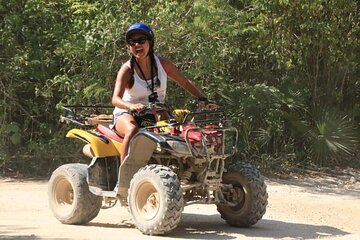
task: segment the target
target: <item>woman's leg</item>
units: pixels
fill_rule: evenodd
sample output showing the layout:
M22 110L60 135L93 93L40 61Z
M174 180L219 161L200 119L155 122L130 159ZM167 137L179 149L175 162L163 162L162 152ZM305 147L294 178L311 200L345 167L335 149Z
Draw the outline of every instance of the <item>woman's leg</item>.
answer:
M125 135L120 149L121 164L123 162L128 153L129 143L131 139L138 130L138 126L135 120L132 115L126 114L122 114L116 122L115 127L116 131L120 133L121 135Z

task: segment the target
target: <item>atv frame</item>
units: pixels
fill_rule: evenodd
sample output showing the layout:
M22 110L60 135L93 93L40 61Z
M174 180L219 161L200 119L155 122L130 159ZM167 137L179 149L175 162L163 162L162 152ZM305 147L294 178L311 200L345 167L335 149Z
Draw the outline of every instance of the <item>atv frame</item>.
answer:
M114 206L117 200L124 206L128 207L139 230L148 235L157 235L169 232L179 224L184 206L192 204L216 204L222 218L232 225L240 227L251 226L260 220L266 211L267 199L266 186L262 177L256 168L250 164L238 162L233 164L226 164L227 159L235 153L239 131L233 127L223 112L202 106L198 111L176 110L172 113L159 104L150 104L142 114L136 115L144 124L130 142L128 154L121 164L119 150L123 137L111 128L111 116L102 115L98 116L78 114L78 110L91 107L68 106L64 108L65 112L60 121L69 123L76 123L84 129L71 129L65 136L80 139L86 143L83 150L84 154L92 159L89 165L70 164L59 167L53 174L49 183L49 202L56 218L63 223L70 224L86 223L95 218L102 205L108 207ZM164 121L159 116L164 112L173 117Z

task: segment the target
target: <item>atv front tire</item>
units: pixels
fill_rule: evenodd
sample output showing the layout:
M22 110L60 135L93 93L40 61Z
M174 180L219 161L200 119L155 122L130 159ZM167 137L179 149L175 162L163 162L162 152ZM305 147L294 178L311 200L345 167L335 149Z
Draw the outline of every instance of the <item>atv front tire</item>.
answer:
M61 166L54 171L49 181L48 188L48 198L50 207L54 215L61 223L68 224L84 224L89 222L97 216L102 205L102 197L95 196L90 191L86 180L87 174L87 165L81 164L67 164L62 166Z
M253 165L245 163L237 163L230 166L227 171L223 176L223 184L232 184L233 188L232 191L222 192L226 200L231 203L231 206L227 205L217 205L217 209L223 219L230 225L238 227L248 227L257 223L265 213L267 204L268 195L266 189L266 185L262 177L257 169Z
M139 230L148 235L157 235L164 234L176 228L181 219L181 215L183 208L183 198L182 191L180 187L180 182L176 174L169 168L162 165L147 165L139 170L133 177L130 184L128 199L130 213L131 213L136 226Z

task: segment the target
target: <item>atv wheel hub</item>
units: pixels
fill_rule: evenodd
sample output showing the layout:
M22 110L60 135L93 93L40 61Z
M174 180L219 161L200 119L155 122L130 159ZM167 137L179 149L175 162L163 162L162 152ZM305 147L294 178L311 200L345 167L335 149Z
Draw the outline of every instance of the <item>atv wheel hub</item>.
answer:
M138 190L137 195L136 206L139 212L145 220L150 220L154 218L157 214L159 210L160 206L160 197L158 192L154 186L150 183L146 182L141 185Z
M70 211L72 210L72 206L74 199L74 195L73 188L71 184L67 179L63 178L56 184L56 187L57 189L54 194L55 194L56 207L60 209L62 209L62 211Z

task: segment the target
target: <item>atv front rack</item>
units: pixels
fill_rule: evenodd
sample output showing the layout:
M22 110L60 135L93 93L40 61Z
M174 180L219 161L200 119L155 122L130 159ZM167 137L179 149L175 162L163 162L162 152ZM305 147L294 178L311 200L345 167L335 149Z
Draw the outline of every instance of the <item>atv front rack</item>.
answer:
M236 148L238 137L238 133L237 129L231 126L231 121L226 118L223 111L202 111L200 112L192 112L186 115L184 122L192 124L194 126L187 129L185 133L185 139L190 151L194 157L221 158L225 158L232 155L236 152Z
M185 135L185 139L189 149L192 155L197 158L202 157L206 157L207 159L224 158L228 157L232 155L236 152L236 146L238 138L238 132L236 128L232 127L227 128L211 127L204 128L198 127L193 127L186 130Z
M231 122L224 117L224 113L219 111L207 112L200 112L190 113L185 116L183 122L181 123L169 121L168 124L144 127L143 130L154 132L173 135L181 137L186 141L189 151L194 158L205 158L210 159L221 158L225 158L233 155L236 151L238 136L238 132L236 128L231 126Z

